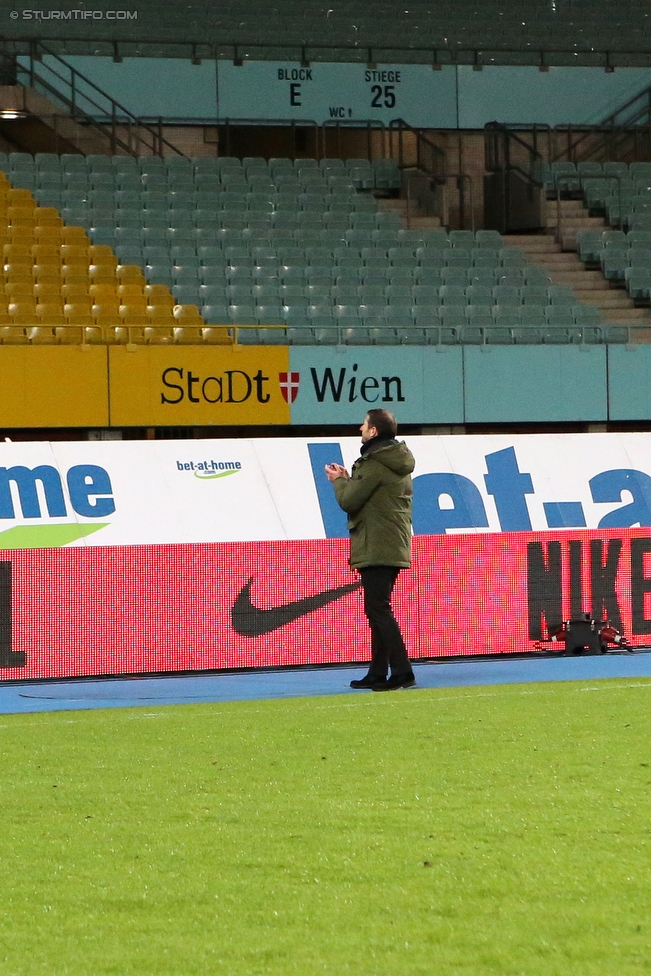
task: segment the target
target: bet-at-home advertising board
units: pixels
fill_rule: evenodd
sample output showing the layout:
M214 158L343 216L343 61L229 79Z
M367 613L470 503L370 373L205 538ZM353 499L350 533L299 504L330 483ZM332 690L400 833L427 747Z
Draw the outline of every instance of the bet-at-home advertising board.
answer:
M323 471L334 460L350 468L359 453L359 438L255 439L109 442L3 443L0 452L0 676L11 679L296 665L367 660L370 652L357 575L349 570L346 522ZM647 644L651 630L651 439L648 434L406 437L415 458L412 568L399 574L395 604L413 658L527 651L563 620L584 611L607 617L636 644Z

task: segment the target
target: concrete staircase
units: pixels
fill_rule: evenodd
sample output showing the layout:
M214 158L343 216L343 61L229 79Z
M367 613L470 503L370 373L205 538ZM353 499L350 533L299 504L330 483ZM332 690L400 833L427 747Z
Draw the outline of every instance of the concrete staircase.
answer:
M7 121L0 118L0 133L12 146L13 151L67 153L105 153L109 150L108 138L92 127L81 125L70 118L66 109L56 105L42 94L26 86L17 85L13 86L0 86L0 104L4 113L16 113L17 118Z
M553 284L571 286L579 302L598 307L605 322L612 324L633 324L643 326L648 324L649 330L643 328L636 332L636 342L651 342L651 310L646 308L635 308L632 300L623 287L616 287L603 276L600 271L585 269L576 252L576 232L582 230L604 230L604 223L601 218L589 216L580 200L563 200L561 204L562 247L555 239L557 231L557 201L547 201L546 233L527 235L504 235L504 245L522 248L531 263L545 268Z

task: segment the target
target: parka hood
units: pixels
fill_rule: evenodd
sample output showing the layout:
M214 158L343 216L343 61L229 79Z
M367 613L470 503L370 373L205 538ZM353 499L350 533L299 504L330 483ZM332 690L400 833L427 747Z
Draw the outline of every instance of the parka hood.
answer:
M415 467L415 458L404 442L399 442L393 439L389 440L379 440L375 443L368 442L368 449L365 453L366 458L372 456L374 460L380 463L399 476L405 476L412 473Z

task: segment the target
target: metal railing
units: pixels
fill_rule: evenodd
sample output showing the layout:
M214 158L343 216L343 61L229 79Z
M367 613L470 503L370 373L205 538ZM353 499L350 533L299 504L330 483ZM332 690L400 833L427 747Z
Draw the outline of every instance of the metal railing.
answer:
M401 118L390 121L388 128L389 144L389 156L396 161L400 169L414 168L422 172L436 183L444 184L447 178L447 161L445 151L435 144L433 140L420 129L414 128Z
M485 169L489 172L517 172L528 183L542 187L541 177L544 158L538 147L536 132L543 128L549 138L549 127L535 127L525 130L502 123L492 122L486 125L484 129ZM523 136L523 131L532 132L532 143L527 142Z
M648 161L651 154L651 124L647 121L638 123L616 125L612 124L586 125L561 125L554 127L554 148L549 158L550 162L563 160L575 162L627 159L627 161Z
M556 180L556 214L557 224L555 236L555 242L560 245L561 251L563 248L563 226L561 200L562 188L563 183L567 185L576 182L576 176L559 176Z
M624 154L633 156L637 161L639 144L643 144L644 150L641 154L646 161L651 154L651 86L647 86L604 118L595 126L556 126L554 132L565 133L566 145L562 153L564 159L575 162L597 159L620 159ZM558 159L561 155L555 155L553 159Z
M561 202L562 197L563 187L576 182L578 177L576 175L563 175L555 177L556 203L556 211L557 225L555 237L555 241L560 245L562 251L563 243L563 222ZM621 229L624 223L622 215L622 196L621 185L622 177L618 174L612 174L607 177L608 180L616 180L618 189L618 211L619 215L616 225Z
M330 156L341 157L342 153L341 134L346 131L354 129L358 131L363 130L366 134L366 157L370 161L380 155L383 159L387 154L387 133L385 125L379 120L328 119L320 126L321 140L320 159ZM328 137L333 132L335 137L335 152L330 154ZM374 137L375 133L380 135L381 150L379 154L375 152Z
M520 149L523 154L525 145L534 153L541 164L563 161L579 162L590 160L605 160L648 161L651 157L651 113L642 112L641 108L635 120L624 122L617 120L618 113L613 113L608 119L597 124L560 124L553 127L538 123L527 124L489 123L485 130L489 132L506 131L521 142ZM649 93L646 89L640 105L645 104ZM487 161L490 167L489 148L487 150Z
M447 184L432 188L431 183L422 173L403 171L402 180L401 196L405 201L404 219L407 229L411 229L414 216L434 216L439 218L442 224L447 224L448 205L447 200ZM436 205L437 201L433 191L435 189L440 190L440 197L439 206ZM472 179L466 176L470 183L470 193L471 205L473 198ZM428 184L423 194L423 183Z
M538 147L538 139L536 132L541 129L548 133L544 126L525 130L502 123L492 122L484 127L485 168L488 173L495 174L500 184L500 193L495 195L498 221L496 225L506 230L518 225L519 208L512 196L517 192L510 177L514 175L518 178L518 190L520 185L524 186L530 204L531 220L535 220L538 213L535 196L543 188L543 173L544 159ZM524 138L525 133L531 135L531 142Z
M370 161L377 158L387 158L389 148L386 127L381 121L370 119L329 119L324 122L318 122L313 119L261 118L208 118L142 117L139 122L161 130L168 127L183 128L200 127L216 131L209 142L215 145L217 155L235 155L236 131L249 128L276 128L294 132L287 158L303 158L306 152L297 150L297 136L300 131L311 139L311 146L307 153L310 157L318 159L329 157L343 158L347 156L365 157ZM363 133L365 137L365 153L360 150L358 141L354 150L344 144L345 133L359 134Z
M65 111L66 117L78 125L100 136L107 150L112 154L121 153L135 155L140 151L161 156L165 153L181 156L185 155L163 135L162 124L155 126L147 125L127 108L102 90L93 82L41 42L32 41L27 58L13 55L17 82L45 96ZM31 115L40 116L37 110L27 109ZM68 133L67 138L74 142L74 134ZM48 118L51 113L43 113Z
M475 217L474 194L474 187L472 177L468 174L460 173L455 176L459 197L459 219L460 229L465 229L465 218L466 214L465 199L465 189L466 181L469 188L469 196L471 223L470 229L475 233Z
M296 135L299 130L309 130L313 131L315 151L318 153L319 140L318 125L314 120L306 119L269 119L263 120L251 118L219 118L209 123L211 127L215 127L218 131L217 146L218 153L228 156L238 154L233 152L233 146L234 132L238 129L263 126L268 127L278 127L292 131L291 148L288 157L294 160L297 156L296 147L297 140Z

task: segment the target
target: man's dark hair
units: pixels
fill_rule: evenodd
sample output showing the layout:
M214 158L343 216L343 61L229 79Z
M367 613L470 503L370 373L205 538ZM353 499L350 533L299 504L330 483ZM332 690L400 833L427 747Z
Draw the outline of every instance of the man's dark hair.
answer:
M368 425L375 428L378 433L378 437L387 438L395 438L398 427L397 422L392 413L384 409L370 409L367 414L368 421Z

